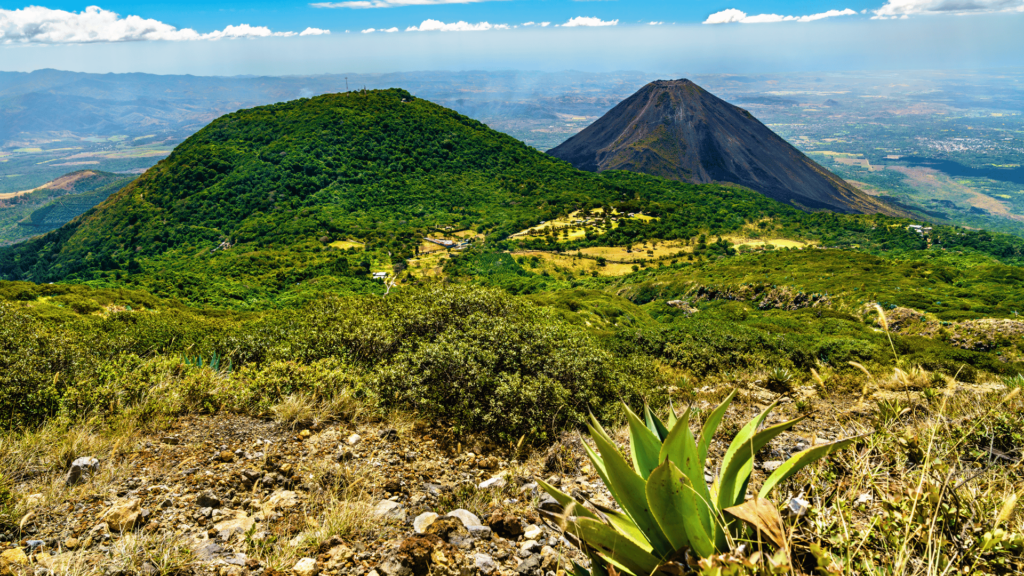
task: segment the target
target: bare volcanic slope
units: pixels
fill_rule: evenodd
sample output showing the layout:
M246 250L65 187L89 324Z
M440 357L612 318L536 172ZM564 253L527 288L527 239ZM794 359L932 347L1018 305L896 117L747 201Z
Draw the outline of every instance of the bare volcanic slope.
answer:
M652 82L618 105L589 127L548 153L586 171L626 170L694 183L730 183L747 187L773 199L807 210L827 210L843 213L880 213L902 216L906 214L863 193L801 153L742 108L731 105L688 80Z

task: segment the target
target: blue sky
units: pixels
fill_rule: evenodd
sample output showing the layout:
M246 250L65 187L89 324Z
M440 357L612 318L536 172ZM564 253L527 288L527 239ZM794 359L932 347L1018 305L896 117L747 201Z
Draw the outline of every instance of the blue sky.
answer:
M141 72L215 74L262 74L403 71L425 69L576 69L598 71L621 69L708 72L1019 66L1024 48L1024 0L827 0L823 1L719 0L708 2L656 0L380 0L275 1L197 0L134 2L98 0L96 4L41 0L34 4L0 4L0 70L25 71L46 67L94 72Z

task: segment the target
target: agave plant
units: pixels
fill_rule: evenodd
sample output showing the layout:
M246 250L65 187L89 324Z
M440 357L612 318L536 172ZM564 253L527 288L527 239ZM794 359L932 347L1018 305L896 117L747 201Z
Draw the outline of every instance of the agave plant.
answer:
M588 426L597 451L584 444L591 462L621 509L617 510L595 505L597 513L547 483L539 482L543 489L564 507L564 514L546 516L566 526L566 533L575 537L591 559L591 572L577 565L574 572L579 576L607 576L609 564L617 571L639 576L647 576L667 563L681 560L688 550L702 558L728 552L746 530L741 523L728 520L723 511L744 503L755 454L772 439L801 421L804 417L758 430L776 404L770 406L740 430L725 453L718 476L709 488L705 480L704 467L712 438L736 392L734 391L707 417L696 437L690 430L689 410L677 419L673 410L664 424L645 407L645 421L625 407L629 423L632 467L594 416ZM854 442L857 437L815 446L794 455L770 475L757 496L763 499L780 483L811 463Z

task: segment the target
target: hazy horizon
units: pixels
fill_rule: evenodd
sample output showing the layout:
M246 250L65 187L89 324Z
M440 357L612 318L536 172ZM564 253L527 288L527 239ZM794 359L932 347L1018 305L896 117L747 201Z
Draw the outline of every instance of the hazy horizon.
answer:
M883 21L863 20L724 26L683 25L650 27L632 26L561 29L524 29L458 33L338 35L186 42L152 41L75 44L10 44L0 48L2 71L25 72L49 68L75 72L181 74L208 76L265 76L464 70L498 71L513 70L548 72L571 70L593 73L620 71L684 71L688 74L740 74L802 72L879 72L909 70L977 70L1019 67L1024 47L1024 35L1019 33L1024 16L1015 14L956 17L927 16L915 19Z

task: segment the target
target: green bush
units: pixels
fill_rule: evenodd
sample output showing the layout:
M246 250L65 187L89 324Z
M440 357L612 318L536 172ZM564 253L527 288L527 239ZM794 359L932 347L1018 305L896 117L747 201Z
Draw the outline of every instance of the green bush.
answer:
M497 290L465 287L438 287L420 290L408 290L383 298L332 298L315 303L303 314L304 322L297 327L289 355L306 363L329 357L347 358L368 370L367 386L383 407L404 406L461 431L476 430L491 433L500 438L516 440L523 434L539 439L565 427L581 425L587 409L604 414L618 398L659 397L658 382L651 363L642 359L617 358L597 344L590 336L545 310Z
M36 422L49 415L53 415L58 411L60 399L67 383L75 381L84 361L85 352L61 331L51 328L4 303L0 303L0 419L6 428L19 427Z
M332 358L316 361L309 365L301 364L291 361L272 361L263 366L251 365L238 373L236 380L240 381L232 390L232 404L235 409L261 415L265 414L276 404L290 395L300 393L319 399L330 398L347 389L358 389L362 381L356 369L344 365L338 360Z

